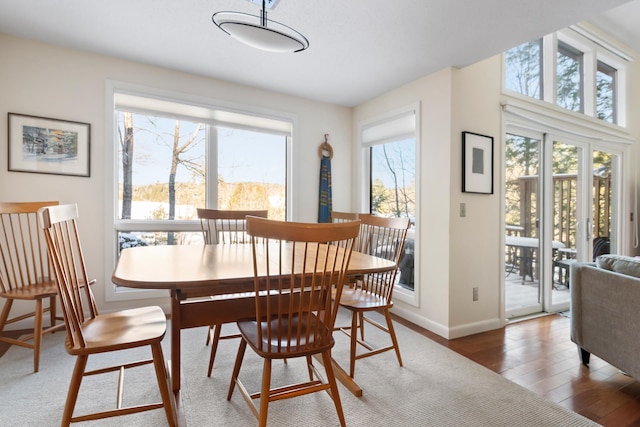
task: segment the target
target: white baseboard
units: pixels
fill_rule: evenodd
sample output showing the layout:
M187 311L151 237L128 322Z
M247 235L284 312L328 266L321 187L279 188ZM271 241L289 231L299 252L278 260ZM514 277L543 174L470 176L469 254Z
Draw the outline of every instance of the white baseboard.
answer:
M392 309L393 313L413 323L447 339L453 339L488 331L498 329L504 327L499 318L487 320L451 327L446 326L412 312L397 306Z

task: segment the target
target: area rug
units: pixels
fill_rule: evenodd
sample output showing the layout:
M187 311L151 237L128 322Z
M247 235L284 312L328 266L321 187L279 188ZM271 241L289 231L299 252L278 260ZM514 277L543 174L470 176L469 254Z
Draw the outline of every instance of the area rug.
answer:
M539 396L487 369L401 325L396 324L404 364L401 368L392 352L357 361L355 378L364 391L360 399L340 385L340 394L347 425L353 427L409 427L414 426L503 427L578 427L599 425ZM55 333L44 338L40 372L33 374L31 351L13 346L0 360L0 426L59 426L74 361L64 350L64 333ZM207 426L233 427L256 426L257 422L238 392L228 402L226 396L238 341L224 341L220 343L212 378L206 376L210 348L205 346L206 327L182 331L182 376L183 403L187 424L194 427ZM333 404L325 392L270 404L268 425L275 427L322 427L339 425ZM76 412L113 407L115 400L116 376L86 377L81 389ZM152 367L141 367L131 371L125 379L125 405L151 399L159 399ZM148 413L78 424L82 426L163 426L167 423L161 410ZM274 382L285 384L289 381L306 378L306 367L294 360L285 363L275 361L273 371ZM262 364L249 348L240 376L251 391L258 391ZM336 333L335 359L343 366L348 366L348 343L346 335ZM113 362L115 356L89 358L89 363L94 367ZM148 357L148 351L126 351L141 357ZM165 339L165 357L169 356L169 335ZM373 341L381 337L373 332L369 338Z

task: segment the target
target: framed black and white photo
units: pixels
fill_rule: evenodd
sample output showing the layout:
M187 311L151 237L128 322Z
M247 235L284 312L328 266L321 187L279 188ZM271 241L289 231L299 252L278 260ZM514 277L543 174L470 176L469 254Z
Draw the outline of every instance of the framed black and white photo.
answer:
M10 171L90 177L90 124L77 122L12 113L8 113L8 170Z
M470 193L493 194L493 137L478 134L470 132L462 132L462 191Z

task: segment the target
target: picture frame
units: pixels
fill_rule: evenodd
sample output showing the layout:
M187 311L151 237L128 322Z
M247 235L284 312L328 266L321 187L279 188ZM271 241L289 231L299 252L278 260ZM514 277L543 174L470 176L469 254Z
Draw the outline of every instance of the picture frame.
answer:
M493 194L494 190L493 181L494 160L493 151L493 137L465 131L462 134L462 192L470 193L489 194Z
M86 123L21 114L9 112L8 117L8 171L75 176L84 177L90 177L90 124Z

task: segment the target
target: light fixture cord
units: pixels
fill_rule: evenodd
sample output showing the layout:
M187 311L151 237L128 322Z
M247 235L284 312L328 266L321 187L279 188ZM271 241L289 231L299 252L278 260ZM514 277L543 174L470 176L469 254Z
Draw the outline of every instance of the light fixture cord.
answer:
M264 27L268 26L267 25L267 19L266 4L266 0L264 0L262 1L261 20L261 25Z

